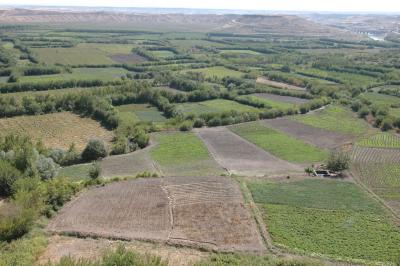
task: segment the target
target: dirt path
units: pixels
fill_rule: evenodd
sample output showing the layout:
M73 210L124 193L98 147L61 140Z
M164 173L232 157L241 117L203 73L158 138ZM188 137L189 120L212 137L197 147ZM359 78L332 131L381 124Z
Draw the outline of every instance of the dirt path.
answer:
M214 128L210 128L196 129L195 131L205 144L214 158L223 168L227 169L230 173L235 174L249 176L262 176L281 173L289 174L294 173L303 172L303 168L280 159L235 134L225 127L218 127Z

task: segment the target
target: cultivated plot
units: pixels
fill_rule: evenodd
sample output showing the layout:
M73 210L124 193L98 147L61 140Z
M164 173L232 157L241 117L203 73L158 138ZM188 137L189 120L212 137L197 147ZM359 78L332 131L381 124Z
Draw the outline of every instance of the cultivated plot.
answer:
M204 142L216 161L223 167L232 173L251 176L261 176L273 174L296 172L304 170L300 167L277 158L269 153L240 137L224 127L215 128L197 129L196 132Z
M260 122L270 127L279 130L289 135L316 146L321 148L328 149L335 148L347 143L351 142L354 138L350 135L348 135L319 128L304 124L290 119L284 118L277 118L279 119L264 120Z
M239 186L227 177L170 177L168 178L155 178L131 180L110 184L104 187L92 189L84 193L66 206L60 212L49 224L48 229L54 232L77 234L77 235L129 240L140 239L164 242L218 250L231 250L258 251L264 249L254 221L248 210L244 206Z
M254 94L250 94L261 98L268 99L274 101L287 103L294 104L301 104L309 102L309 100L308 99L298 98L299 97L285 96L267 93L256 93Z
M21 116L13 118L4 118L0 119L0 136L4 136L8 134L20 134L27 135L36 140L42 140L46 147L67 149L73 143L75 144L77 149L82 150L86 145L89 140L94 138L101 139L108 143L113 139L113 133L101 127L99 123L89 118L83 118L68 112L62 112L60 113L32 116Z
M285 89L302 91L306 91L306 88L304 88L297 86L276 81L270 80L264 77L258 77L256 81L258 83L267 85L278 88Z

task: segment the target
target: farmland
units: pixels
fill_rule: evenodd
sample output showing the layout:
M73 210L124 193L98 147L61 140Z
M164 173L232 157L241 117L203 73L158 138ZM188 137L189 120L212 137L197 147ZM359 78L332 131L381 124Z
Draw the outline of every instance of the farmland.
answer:
M390 219L376 201L371 199L354 184L346 182L326 180L307 180L287 183L252 182L249 186L255 201L264 212L264 217L269 228L273 241L287 248L322 254L344 259L357 259L375 261L394 261L398 255L397 245L400 232L398 228Z
M77 149L82 150L85 146L88 140L94 138L98 138L110 143L113 136L113 133L103 128L95 121L89 118L82 118L69 112L63 112L47 115L29 116L25 116L13 118L4 118L0 119L0 135L4 136L8 134L16 134L27 135L38 141L41 140L48 147L55 147L67 149L73 142L75 144Z
M312 146L296 139L282 132L271 129L256 122L229 127L233 132L271 153L280 158L288 161L298 163L315 162L322 161L326 158L327 154L326 152L314 146Z
M363 14L343 15L310 13L292 14L260 14L205 10L129 8L29 7L10 8L0 8L0 266L63 265L120 265L106 260L119 259L127 265L180 265L184 266L227 265L395 265L399 262L400 231L398 226L400 217L400 107L399 103L400 43L393 27L386 32L386 40L376 41L359 32L382 31L398 22L398 18ZM326 177L319 177L319 170L330 170ZM360 26L356 31L348 30L348 24ZM378 25L364 29L364 23ZM82 257L89 261L71 262Z

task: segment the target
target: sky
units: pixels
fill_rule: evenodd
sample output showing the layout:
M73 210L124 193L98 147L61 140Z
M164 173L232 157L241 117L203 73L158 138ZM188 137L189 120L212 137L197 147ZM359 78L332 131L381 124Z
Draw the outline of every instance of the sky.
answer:
M350 11L371 12L400 12L400 0L246 0L242 1L234 0L112 0L114 1L106 0L0 0L0 5L33 5L56 6L91 6L114 7L154 7L177 8L194 8L217 9L231 9L260 10L303 11L337 11L346 12Z

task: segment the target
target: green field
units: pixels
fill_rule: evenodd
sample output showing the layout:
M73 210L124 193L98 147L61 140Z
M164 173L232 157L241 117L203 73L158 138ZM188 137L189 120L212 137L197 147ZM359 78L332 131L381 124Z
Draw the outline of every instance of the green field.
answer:
M296 121L316 127L332 131L359 136L365 133L368 128L367 124L364 120L356 118L354 114L351 111L339 106L327 106L323 111L314 112L310 114L294 116L292 119L296 120Z
M163 115L156 107L146 104L130 104L126 105L123 105L115 107L120 111L120 115L127 116L131 116L131 119L139 121L152 122L164 122L166 119Z
M217 99L211 100L201 102L177 104L177 110L180 110L184 115L191 114L195 114L214 113L230 111L234 110L240 112L260 112L257 108L241 104L234 101L227 100L223 99Z
M240 78L240 77L244 75L244 73L234 70L229 69L221 66L217 66L213 67L196 69L192 69L184 71L185 72L189 72L187 71L194 72L199 72L204 74L206 78L211 78L215 77L219 78L223 78L227 76Z
M112 67L108 68L73 68L71 73L66 73L50 75L30 76L23 76L19 78L21 83L32 82L43 82L54 81L77 80L97 80L108 81L118 79L127 74L129 72L122 68L117 68Z
M154 56L161 59L169 58L175 56L175 53L171 51L167 50L159 50L155 51L151 51L150 53Z
M278 157L291 162L302 163L320 162L327 158L328 152L294 138L280 131L274 130L262 125L258 122L250 122L252 123L241 124L228 127L235 133L251 142Z
M376 201L370 198L354 184L347 181L321 180L308 180L285 183L272 183L265 181L256 181L249 184L254 200L262 210L270 233L274 242L287 248L301 252L322 254L330 257L344 259L357 259L370 261L393 262L399 258L400 254L398 247L400 240L400 229L393 223Z
M295 104L287 103L268 99L251 95L246 95L242 96L239 96L238 99L247 99L256 102L264 103L267 107L272 108L281 109L279 110L292 108L298 106Z
M187 175L191 176L212 175L218 175L224 172L223 171L212 158L204 144L194 133L172 132L168 133L158 133L154 135L154 139L157 144L150 152L152 158L160 165L162 172L163 172L169 175L175 175L182 176Z
M225 50L221 50L221 53L236 54L242 54L257 55L261 55L261 53L251 50L227 50L223 49Z
M364 138L358 141L357 145L365 147L389 148L400 148L400 137L397 135L390 133L378 133L378 134Z
M57 176L60 177L66 177L72 180L73 181L79 181L84 180L89 178L89 170L91 166L90 164L76 164L78 165L74 165L60 168Z
M39 60L47 64L55 64L57 63L65 65L92 64L114 64L119 62L112 60L111 56L115 54L128 54L132 51L133 45L121 44L111 44L89 43L80 43L74 47L68 48L33 48L34 53L38 56Z

